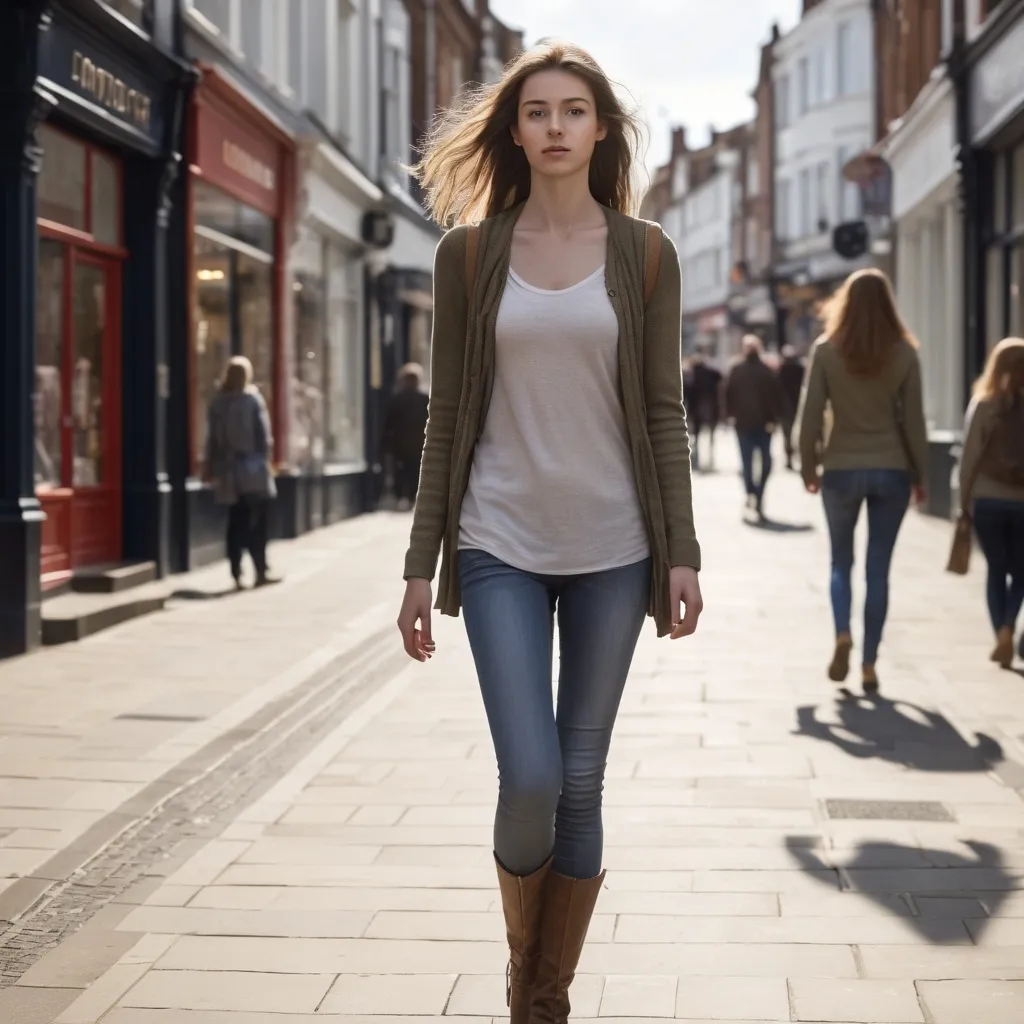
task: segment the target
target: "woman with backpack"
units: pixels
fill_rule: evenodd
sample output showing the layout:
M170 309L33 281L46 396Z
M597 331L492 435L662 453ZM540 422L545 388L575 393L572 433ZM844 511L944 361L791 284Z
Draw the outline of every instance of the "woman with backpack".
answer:
M420 488L405 565L406 593L398 621L408 655L423 662L436 652L431 629L431 582L440 553L438 608L447 615L463 612L500 773L494 852L510 954L506 993L513 1024L561 1024L569 1019L569 990L603 880L602 787L613 726L641 626L650 611L660 634L680 638L694 632L701 609L700 558L691 509L690 458L681 386L680 268L676 252L659 227L632 218L638 124L620 103L606 75L589 54L573 45L549 44L518 56L498 83L477 90L442 119L417 169L434 219L453 228L440 241L435 259L431 395ZM552 698L553 629L558 626L560 654L556 710Z
M890 567L897 536L912 496L919 503L924 500L927 463L927 441L917 343L899 317L889 281L880 270L866 269L852 273L825 309L825 335L813 346L798 417L801 469L807 491L822 495L831 544L831 596L836 638L828 675L835 683L847 678L853 643L851 633L852 577L855 529L862 505L867 507L868 542L865 563L866 584L861 684L868 697L880 691L876 662L888 609ZM826 408L831 408L832 424L826 440L824 428Z
M1006 338L991 351L984 370L974 387L973 397L966 414L960 472L960 505L970 516L988 567L986 596L988 609L997 644L990 657L1004 669L1013 665L1015 627L1024 599L1024 338ZM1024 658L1024 633L1019 652Z

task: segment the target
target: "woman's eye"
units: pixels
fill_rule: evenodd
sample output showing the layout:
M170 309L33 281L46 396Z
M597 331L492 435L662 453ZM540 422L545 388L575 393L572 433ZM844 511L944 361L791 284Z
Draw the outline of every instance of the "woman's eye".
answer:
M580 108L571 108L568 113L575 114L582 114L585 112Z

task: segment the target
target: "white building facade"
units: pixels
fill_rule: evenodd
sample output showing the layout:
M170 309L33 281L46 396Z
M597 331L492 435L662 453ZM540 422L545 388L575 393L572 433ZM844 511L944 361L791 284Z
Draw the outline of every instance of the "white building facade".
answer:
M875 139L873 18L870 0L824 0L806 12L798 25L775 44L772 75L775 103L775 229L780 302L787 311L787 341L806 349L820 329L813 309L853 270L870 263L870 258L847 261L832 250L832 231L837 225L861 218L861 201L858 186L844 179L843 168L849 161L872 145Z
M916 336L920 339L926 413L931 439L937 443L950 443L963 422L963 253L962 220L957 193L955 98L953 86L941 64L904 117L892 127L882 150L891 167L893 179L893 216L896 244L896 287L901 313Z
M719 361L724 361L736 348L736 340L730 326L727 303L730 291L730 271L733 261L733 224L738 211L735 190L739 154L724 150L703 158L714 161L709 176L697 186L690 187L692 153L679 157L674 166L671 187L672 200L665 216L664 226L677 248L681 265L682 285L683 344L686 351L703 350Z

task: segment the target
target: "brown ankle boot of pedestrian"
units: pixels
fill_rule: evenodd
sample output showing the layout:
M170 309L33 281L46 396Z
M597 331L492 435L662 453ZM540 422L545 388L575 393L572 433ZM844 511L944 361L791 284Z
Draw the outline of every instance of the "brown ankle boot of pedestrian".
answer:
M836 639L833 657L828 669L829 678L835 682L843 682L847 677L849 670L850 653L852 648L852 639L849 633L840 633Z
M506 973L506 1003L510 1010L510 1024L530 1024L532 1019L530 1010L539 949L545 884L550 868L550 860L529 876L517 876L506 871L495 856L510 955Z
M862 666L862 688L865 696L876 696L879 692L879 679L874 665L866 664Z
M574 978L599 893L605 876L604 872L593 878L578 880L561 875L552 869L548 874L541 931L541 943L534 985L531 1024L567 1024L570 1010L569 989Z
M997 643L991 655L991 660L999 664L1001 668L1008 669L1012 666L1014 655L1014 640L1012 627L1004 626L997 632Z

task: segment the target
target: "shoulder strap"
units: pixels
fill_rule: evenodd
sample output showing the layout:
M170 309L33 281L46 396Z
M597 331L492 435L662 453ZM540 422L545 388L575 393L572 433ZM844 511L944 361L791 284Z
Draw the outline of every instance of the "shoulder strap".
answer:
M655 289L659 273L662 242L662 230L658 224L650 223L646 227L645 250L644 285L644 306L648 305Z
M480 227L477 223L468 227L466 245L466 293L468 302L472 300L475 285L477 266L477 258L480 236Z

